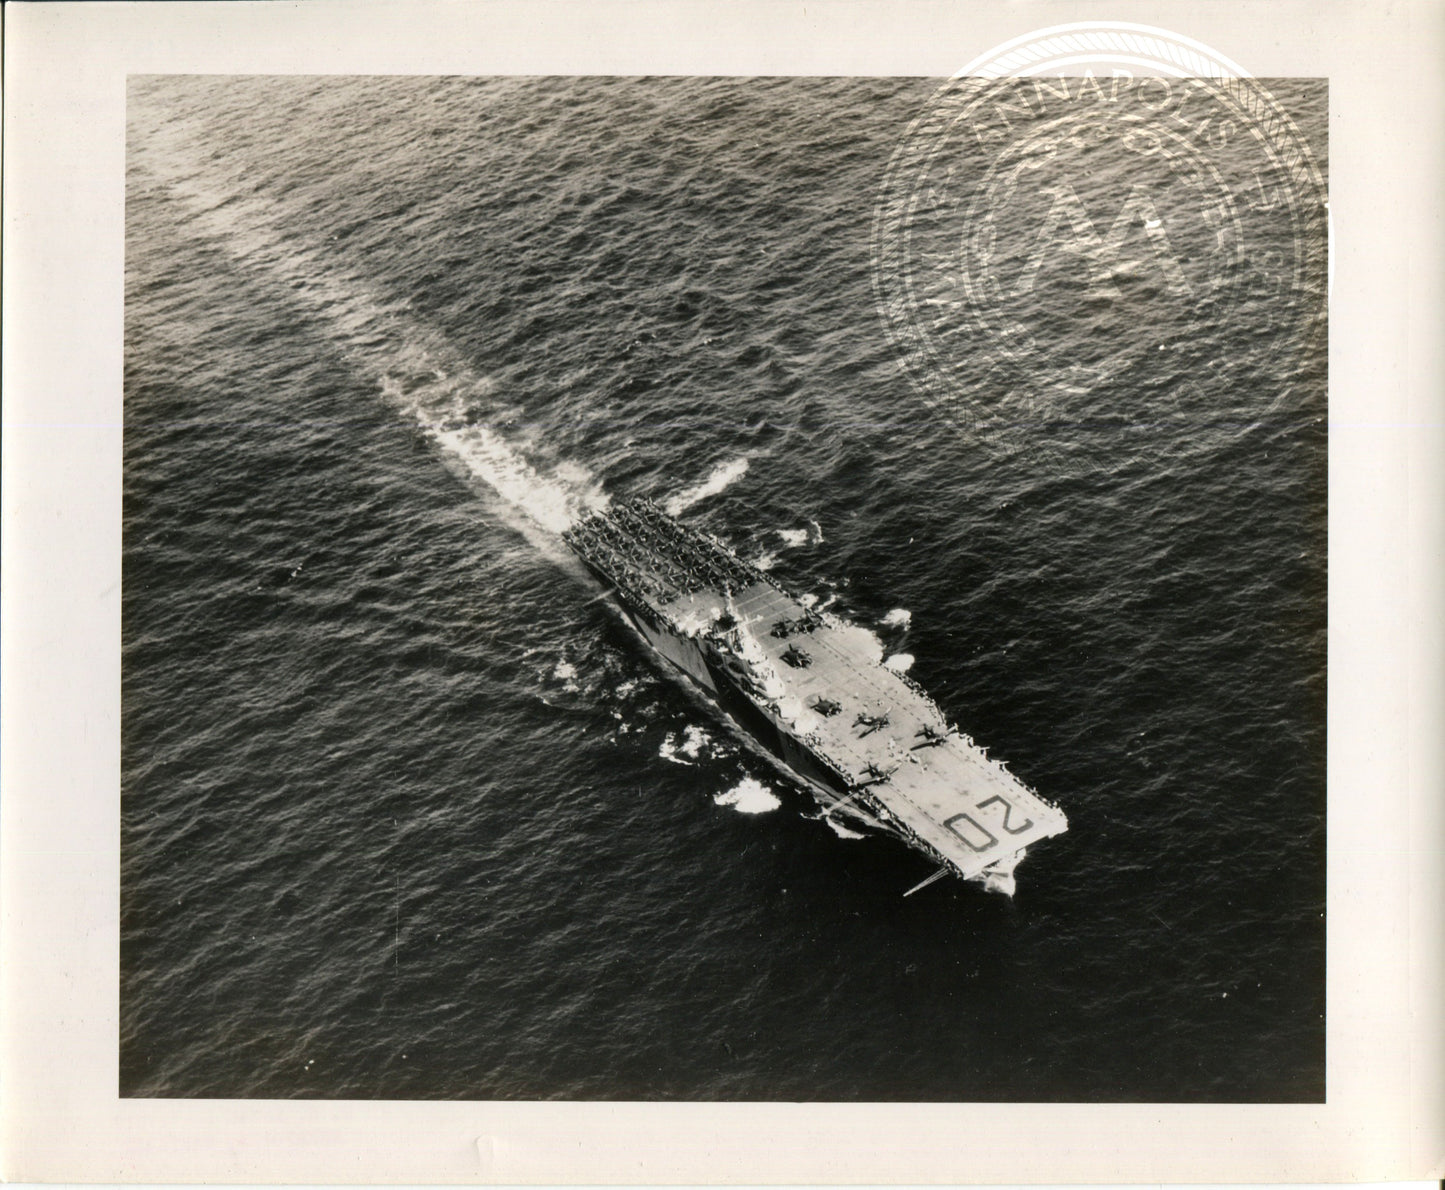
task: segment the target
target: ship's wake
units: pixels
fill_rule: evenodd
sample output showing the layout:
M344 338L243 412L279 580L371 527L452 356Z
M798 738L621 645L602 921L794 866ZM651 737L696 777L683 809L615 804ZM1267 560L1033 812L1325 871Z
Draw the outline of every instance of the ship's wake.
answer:
M204 177L194 163L194 153L175 129L158 129L138 142L132 164L141 183L160 186L187 211L188 227L225 252L249 274L266 281L326 333L358 372L369 379L387 402L414 423L437 446L446 464L473 487L494 493L534 525L555 534L608 503L596 478L582 465L552 457L544 444L502 429L520 416L494 391L496 386L438 331L410 312L407 301L387 300L324 244L310 244L285 231L285 211L276 201L249 194L243 175L212 159Z
M665 503L666 512L675 517L700 502L721 493L747 473L750 463L746 456L717 464L703 481L669 498Z

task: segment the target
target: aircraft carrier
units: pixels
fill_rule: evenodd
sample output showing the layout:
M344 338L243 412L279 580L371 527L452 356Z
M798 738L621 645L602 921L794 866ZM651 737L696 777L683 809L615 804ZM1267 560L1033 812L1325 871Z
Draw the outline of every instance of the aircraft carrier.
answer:
M876 636L793 595L714 537L689 529L649 500L620 501L578 523L563 535L572 549L608 588L626 618L659 655L693 682L755 743L816 797L823 814L898 837L933 860L939 867L909 894L950 873L1011 895L1014 869L1029 845L1068 829L1064 813L1032 791L947 720L935 703L911 679L886 667Z

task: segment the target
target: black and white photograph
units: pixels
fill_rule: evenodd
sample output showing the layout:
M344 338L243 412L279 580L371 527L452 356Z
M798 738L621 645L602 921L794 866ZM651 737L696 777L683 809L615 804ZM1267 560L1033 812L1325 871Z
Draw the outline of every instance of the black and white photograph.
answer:
M4 673L0 1176L29 1181L756 1184L1323 1181L1435 1176L1442 954L1432 718L1445 623L1427 612L1444 464L1430 322L1441 237L1426 194L1424 46L1445 43L1445 22L1353 2L1303 23L1309 4L1219 6L776 5L356 4L18 5L6 47Z
M1201 79L1078 71L1034 78L136 77L128 90L120 1082L123 1095L233 1097L1300 1102L1324 1099L1327 88L1322 80Z

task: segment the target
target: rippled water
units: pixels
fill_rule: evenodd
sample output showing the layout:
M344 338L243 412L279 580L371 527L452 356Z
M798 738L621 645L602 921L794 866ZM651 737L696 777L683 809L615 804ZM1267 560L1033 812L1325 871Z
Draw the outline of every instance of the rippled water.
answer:
M134 80L130 96L124 536L121 1093L141 1096L1033 1100L1318 1100L1324 1092L1325 407L1323 365L1283 375L1271 359L1223 370L1262 395L1260 415L1139 432L1126 383L1099 391L1092 466L1062 471L1041 454L984 450L911 390L874 304L868 231L890 154L934 86L923 80L187 78ZM1012 901L949 881L902 899L930 865L898 844L841 833L642 654L569 559L556 531L612 494L649 494L874 631L957 721L1070 816L1071 830L1029 854ZM1276 89L1324 162L1324 89L1296 83ZM1240 360L1239 345L1204 325L1196 357Z

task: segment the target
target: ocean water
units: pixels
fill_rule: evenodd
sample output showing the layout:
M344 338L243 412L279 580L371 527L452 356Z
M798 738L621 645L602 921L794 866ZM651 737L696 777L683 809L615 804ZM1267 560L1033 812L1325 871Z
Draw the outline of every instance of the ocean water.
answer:
M120 1092L126 1096L519 1099L1316 1101L1324 1097L1326 403L1323 358L1256 351L1235 322L1191 321L1190 361L1215 387L1227 417L1141 418L1158 393L1121 376L1090 394L1087 466L975 440L910 385L874 300L869 229L892 152L937 84L925 79L182 78L136 78L129 93L125 408ZM617 494L650 495L878 634L953 719L1070 816L1070 831L1029 853L1012 899L949 880L903 899L931 865L900 844L829 828L810 802L645 656L559 542L569 520ZM1323 84L1270 84L1325 165ZM1106 189L1128 162L1103 152L1090 183Z

